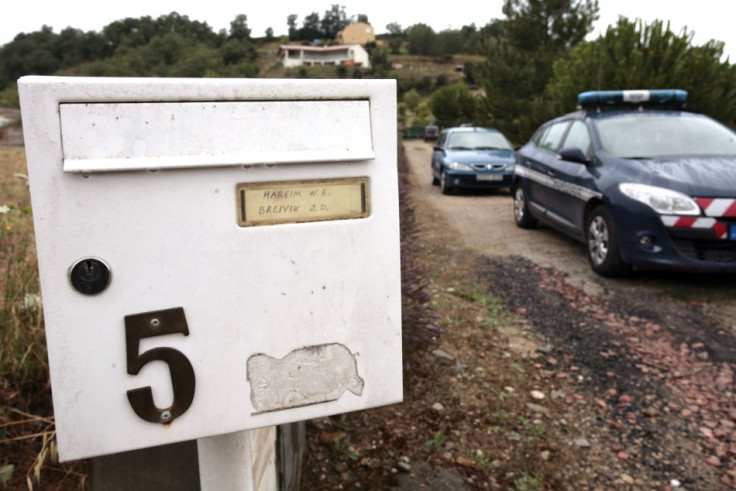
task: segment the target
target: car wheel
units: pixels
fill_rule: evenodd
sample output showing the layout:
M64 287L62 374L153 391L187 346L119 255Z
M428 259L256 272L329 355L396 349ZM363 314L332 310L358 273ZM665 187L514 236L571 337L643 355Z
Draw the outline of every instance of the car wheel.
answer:
M621 259L619 239L610 213L605 206L599 204L590 214L586 222L586 236L588 247L588 256L592 269L597 273L603 276L620 276L629 272L632 268Z
M453 187L447 185L445 172L443 169L441 172L439 185L440 183L440 189L442 194L449 195L453 193Z
M435 186L439 185L440 183L439 179L433 173L432 176L432 185Z
M530 213L524 190L522 184L518 183L513 189L514 211L514 216L516 224L519 228L530 229L536 227L538 222Z

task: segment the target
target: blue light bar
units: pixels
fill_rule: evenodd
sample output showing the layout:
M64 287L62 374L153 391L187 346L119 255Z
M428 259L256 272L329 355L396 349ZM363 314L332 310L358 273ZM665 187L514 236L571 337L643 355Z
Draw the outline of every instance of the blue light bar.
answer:
M660 90L623 90L591 91L583 92L578 95L578 103L582 106L599 106L629 104L643 105L652 104L686 104L688 92L680 89L662 89Z

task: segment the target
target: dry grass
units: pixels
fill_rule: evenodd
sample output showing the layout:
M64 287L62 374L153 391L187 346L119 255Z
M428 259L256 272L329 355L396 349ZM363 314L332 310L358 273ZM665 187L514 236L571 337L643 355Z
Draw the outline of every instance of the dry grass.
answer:
M25 161L25 153L22 147L0 147L0 283L0 489L73 489L84 488L85 478L83 463L59 466L57 457L53 416L50 393L46 347L36 260L32 216Z

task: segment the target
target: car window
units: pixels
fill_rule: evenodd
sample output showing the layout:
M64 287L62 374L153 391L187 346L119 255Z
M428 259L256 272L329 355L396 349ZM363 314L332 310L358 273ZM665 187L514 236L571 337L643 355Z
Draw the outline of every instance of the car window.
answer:
M536 145L540 146L543 138L546 133L549 129L551 125L545 125L547 126L543 126L535 132L531 139Z
M552 125L542 138L539 144L540 147L552 151L556 151L566 130L569 125L569 121L563 121L565 122L556 123Z
M490 150L501 149L512 149L511 145L502 133L494 131L460 131L450 135L448 139L448 148L453 149L486 149Z
M581 121L577 120L572 122L572 123L562 146L563 147L574 147L579 148L587 155L590 149L591 141L590 135L587 126Z
M618 157L627 158L654 158L683 156L736 155L736 133L709 118L685 115L655 114L634 114L600 119L595 122L603 150Z

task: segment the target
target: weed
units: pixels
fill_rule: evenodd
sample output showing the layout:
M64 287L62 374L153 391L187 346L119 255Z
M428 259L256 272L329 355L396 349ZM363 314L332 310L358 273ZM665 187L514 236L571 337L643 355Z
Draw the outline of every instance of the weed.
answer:
M474 462L484 473L489 474L498 464L488 459L484 452L480 451L471 454L470 453L470 457Z
M536 442L543 440L546 434L546 427L537 425L533 425L527 428L528 439L531 440L529 443Z
M513 490L518 491L536 491L542 489L542 484L539 478L533 475L528 474L524 473L521 477L515 480Z
M504 390L500 390L492 388L490 388L490 391L497 396L500 401L502 402L509 398L511 395L511 393Z
M433 438L425 442L425 446L431 449L436 451L441 449L446 441L446 437L443 430L438 430L433 434Z
M338 457L343 460L348 459L354 461L359 457L359 453L352 445L349 438L345 437L334 440L333 446Z
M514 431L510 431L506 436L508 440L516 442L521 441L522 437L519 433Z

